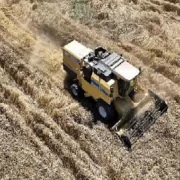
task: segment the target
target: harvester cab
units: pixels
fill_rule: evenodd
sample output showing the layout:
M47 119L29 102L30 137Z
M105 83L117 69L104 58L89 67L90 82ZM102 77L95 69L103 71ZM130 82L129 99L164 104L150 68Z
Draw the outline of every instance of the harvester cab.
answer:
M161 115L167 111L168 107L165 101L155 93L149 89L140 99L136 98L139 93L137 89L137 79L141 72L140 70L131 64L120 55L114 52L111 52L102 47L98 47L94 50L88 48L76 41L73 41L64 46L63 51L63 69L75 80L70 89L73 96L77 97L83 94L87 97L92 97L96 102L98 112L102 119L106 121L112 121L117 114L120 119L112 126L111 130L116 133L123 143L129 147L148 129Z

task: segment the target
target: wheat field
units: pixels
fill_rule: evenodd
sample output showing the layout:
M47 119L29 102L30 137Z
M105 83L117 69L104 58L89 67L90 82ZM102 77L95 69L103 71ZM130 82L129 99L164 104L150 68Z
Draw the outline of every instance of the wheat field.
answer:
M152 179L180 179L180 58L180 0L89 0L85 1L69 0L0 0L0 179L83 179L107 180ZM152 89L162 96L167 102L169 107L168 113L161 117L151 129L135 144L130 152L121 144L115 135L111 133L107 125L102 122L94 115L93 102L83 99L81 103L73 99L68 91L68 80L62 68L62 46L75 39L88 46L94 48L100 45L122 54L133 64L142 68L142 75L138 81L142 89Z

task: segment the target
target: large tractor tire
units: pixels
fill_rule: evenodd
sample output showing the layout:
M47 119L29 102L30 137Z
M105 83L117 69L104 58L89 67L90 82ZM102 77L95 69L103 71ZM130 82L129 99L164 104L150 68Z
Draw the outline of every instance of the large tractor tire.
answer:
M104 121L108 121L112 119L115 115L115 110L113 106L108 104L101 100L98 101L96 107L97 105L97 110L99 115Z

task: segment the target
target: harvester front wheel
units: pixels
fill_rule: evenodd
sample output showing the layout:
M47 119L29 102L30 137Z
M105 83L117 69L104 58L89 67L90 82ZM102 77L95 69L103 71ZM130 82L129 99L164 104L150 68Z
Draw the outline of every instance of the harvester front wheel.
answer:
M109 105L101 100L97 102L97 107L98 113L103 120L107 121L114 117L115 111L114 112L114 107L111 105Z
M80 86L76 84L72 84L70 89L71 91L72 96L76 98L78 98L82 96L83 92Z

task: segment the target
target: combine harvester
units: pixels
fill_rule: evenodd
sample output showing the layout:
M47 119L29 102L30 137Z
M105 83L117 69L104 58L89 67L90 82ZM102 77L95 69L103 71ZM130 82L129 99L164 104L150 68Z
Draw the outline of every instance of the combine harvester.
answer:
M132 65L120 55L114 52L110 52L106 49L102 47L99 47L94 50L88 48L74 40L63 47L63 68L72 78L74 83L71 86L71 92L74 97L78 97L83 94L86 97L92 97L96 102L97 109L100 116L106 121L112 121L117 114L120 119L110 128L118 135L124 144L130 148L143 134L161 115L167 111L168 107L165 101L157 95L151 90L143 94L143 96L140 100L136 100L138 93L136 89L137 83L137 79L139 76L141 71Z

